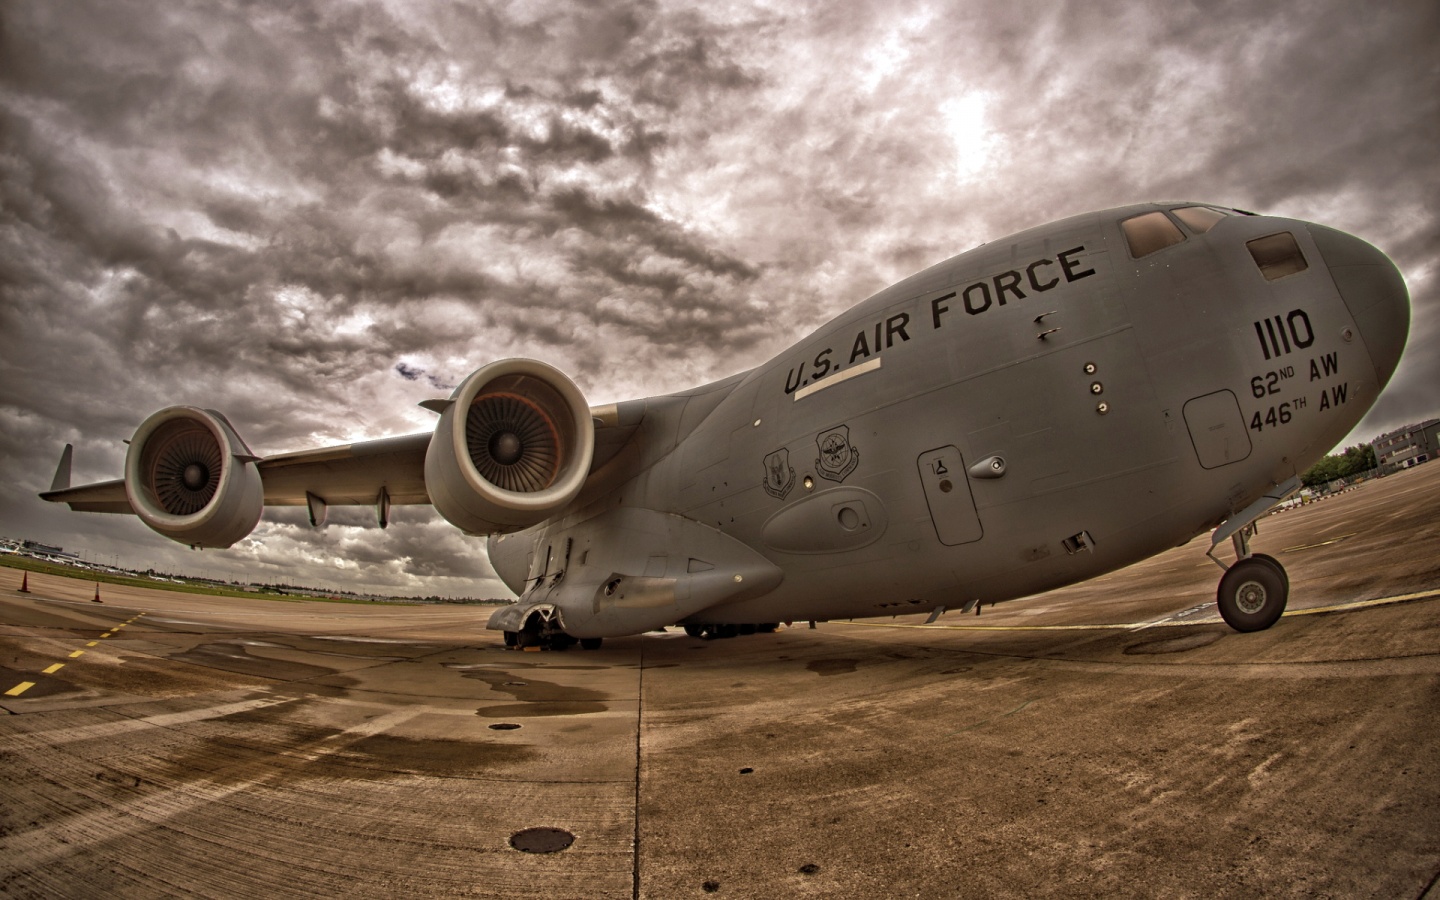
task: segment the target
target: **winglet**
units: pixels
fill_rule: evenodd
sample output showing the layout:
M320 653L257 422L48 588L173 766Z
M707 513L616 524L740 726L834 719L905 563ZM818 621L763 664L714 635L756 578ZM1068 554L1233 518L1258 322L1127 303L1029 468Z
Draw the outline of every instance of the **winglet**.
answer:
M50 488L50 492L65 490L71 486L71 476L73 449L73 445L67 443L64 448Z

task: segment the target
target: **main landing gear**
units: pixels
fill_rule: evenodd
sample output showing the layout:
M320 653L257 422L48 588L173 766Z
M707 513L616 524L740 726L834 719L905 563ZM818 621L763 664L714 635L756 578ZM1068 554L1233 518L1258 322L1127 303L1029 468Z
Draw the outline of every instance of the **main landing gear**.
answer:
M577 639L561 631L554 630L553 623L547 623L537 616L530 619L522 631L503 631L504 643L507 648L524 650L532 648L544 650L559 651L567 650L578 643L583 650L599 650L603 643L603 638L598 637Z
M1248 541L1250 526L1235 533L1232 537L1237 559L1226 571L1219 584L1217 595L1217 603L1220 614L1226 623L1238 632L1252 632L1267 629L1277 621L1285 610L1289 589L1289 578L1283 566L1270 555L1249 553Z
M761 623L736 625L732 624L720 625L685 625L684 630L687 635L693 638L712 639L731 638L742 635L750 635L758 633L772 633L778 629L780 623Z
M562 633L541 636L528 632L505 631L504 636L505 647L512 649L522 649L535 648L554 651L564 651L577 644L584 650L599 650L603 643L603 637L577 639Z

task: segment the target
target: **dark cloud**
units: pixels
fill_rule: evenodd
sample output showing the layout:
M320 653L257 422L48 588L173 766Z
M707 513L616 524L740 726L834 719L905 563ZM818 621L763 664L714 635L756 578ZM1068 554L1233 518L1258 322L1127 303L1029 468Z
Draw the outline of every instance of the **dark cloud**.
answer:
M1313 219L1362 235L1391 254L1409 278L1415 309L1410 353L1355 439L1437 412L1440 263L1440 68L1434 63L1440 8L1417 2L1361 10L1348 3L1118 2L683 6L659 2L483 4L261 4L220 0L187 6L82 1L0 5L0 454L9 476L0 489L0 531L193 563L135 522L70 515L35 501L63 442L77 442L76 479L117 475L128 435L151 410L178 402L223 409L260 453L423 430L434 420L415 403L448 391L473 369L501 356L537 356L568 370L596 403L676 390L749 367L886 284L985 240L1071 213L1144 199L1191 198ZM478 546L423 510L402 510L386 532L344 519L316 533L290 511L268 518L251 543L205 564L295 572L429 593L436 580L497 586Z

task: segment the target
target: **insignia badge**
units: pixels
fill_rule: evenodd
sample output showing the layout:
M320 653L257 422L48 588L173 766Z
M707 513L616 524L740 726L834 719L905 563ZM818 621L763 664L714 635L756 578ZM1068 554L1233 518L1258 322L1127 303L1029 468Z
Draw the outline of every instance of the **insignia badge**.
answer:
M765 476L763 487L768 494L777 499L784 500L795 484L795 473L788 460L788 449L783 448L769 454L764 458Z
M818 436L816 440L819 451L819 457L816 461L816 466L821 477L837 482L843 482L859 464L859 451L849 443L848 426L840 426Z

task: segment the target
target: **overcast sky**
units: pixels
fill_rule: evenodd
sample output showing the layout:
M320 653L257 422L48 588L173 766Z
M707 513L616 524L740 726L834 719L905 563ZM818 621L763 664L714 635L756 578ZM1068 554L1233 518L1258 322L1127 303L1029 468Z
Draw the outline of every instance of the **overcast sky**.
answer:
M503 596L478 540L464 538L426 508L398 508L384 533L356 510L316 533L296 510L269 512L252 539L229 551L188 552L127 517L80 515L39 501L64 443L76 443L76 483L120 476L126 440L149 412L176 403L218 408L260 454L430 429L435 418L415 404L441 395L477 366L505 356L536 356L569 372L593 404L674 391L749 368L885 285L986 240L1074 213L1152 199L1195 199L1322 222L1371 240L1402 267L1415 305L1409 348L1390 387L1350 441L1439 414L1440 5L1433 2L916 2L239 2L5 0L0 22L0 533L187 571L423 594Z

